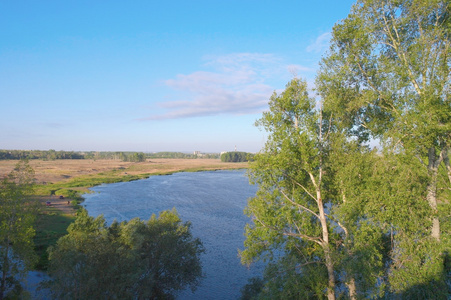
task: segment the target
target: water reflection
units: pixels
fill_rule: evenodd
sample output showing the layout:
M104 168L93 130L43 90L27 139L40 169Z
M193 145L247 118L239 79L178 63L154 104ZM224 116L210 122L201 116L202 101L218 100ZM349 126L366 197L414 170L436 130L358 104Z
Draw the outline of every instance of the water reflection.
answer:
M243 248L244 228L249 219L243 215L243 210L249 197L254 196L257 188L249 184L243 170L238 171L220 171L189 173L178 173L166 176L153 176L148 179L124 183L102 185L91 189L96 193L84 195L85 199L84 205L91 216L96 216L102 213L110 224L115 218L119 221L126 220L136 217L147 220L152 213L158 214L162 210L176 208L183 221L191 221L193 234L201 239L207 251L202 258L203 266L206 276L201 285L193 295L189 290L179 295L178 299L236 299L239 295L240 288L247 283L247 278L261 274L262 266L254 266L248 269L240 264L237 250Z

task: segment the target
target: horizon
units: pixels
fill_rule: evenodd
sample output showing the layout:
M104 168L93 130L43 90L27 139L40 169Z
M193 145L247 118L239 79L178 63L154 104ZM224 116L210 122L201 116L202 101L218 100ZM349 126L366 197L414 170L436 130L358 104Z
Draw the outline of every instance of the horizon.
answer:
M267 134L253 125L266 109L271 93L282 91L289 80L296 76L306 79L311 89L321 56L327 52L332 26L347 16L354 1L327 1L317 2L288 1L270 2L234 1L221 2L199 1L192 3L181 1L166 3L151 1L137 1L132 4L115 1L105 3L83 1L58 3L45 1L37 3L0 2L0 57L0 96L2 107L0 114L0 149L60 149L64 151L99 151L164 152L201 151L205 153L216 153L238 149L244 152L258 152L264 145Z

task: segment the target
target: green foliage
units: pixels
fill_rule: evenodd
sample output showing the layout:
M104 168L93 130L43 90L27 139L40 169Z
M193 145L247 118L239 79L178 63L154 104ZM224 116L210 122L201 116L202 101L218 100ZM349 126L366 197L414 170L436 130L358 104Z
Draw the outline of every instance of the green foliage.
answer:
M150 153L148 154L148 158L195 158L195 155L190 153L174 152L159 152L155 153Z
M36 201L32 200L31 195L33 190L34 172L29 165L27 161L20 161L16 165L13 171L0 181L0 300L6 296L13 297L19 297L15 292L21 292L21 281L26 273L34 264L36 257L33 250L33 237L35 233L33 226L38 207Z
M39 259L35 268L39 270L46 270L48 266L48 255L47 251L48 247L56 245L58 239L67 234L67 229L70 224L74 222L75 216L65 215L58 209L53 206L45 207L45 211L41 211L37 218L35 228L36 230L36 234L34 238L35 251L39 258Z
M241 252L242 262L249 263L258 259L266 259L271 262L266 271L261 297L266 298L285 298L292 299L322 297L335 298L336 289L343 289L347 281L347 277L338 277L340 262L346 251L341 246L348 238L349 231L331 212L339 207L341 202L337 196L338 191L333 188L334 173L333 154L333 144L337 139L345 143L344 137L333 132L330 120L321 110L316 110L314 100L308 96L306 82L294 78L282 93L272 95L269 104L270 109L257 123L269 133L265 148L255 156L255 161L251 163L249 173L251 181L260 185L256 197L249 200L245 211L254 221L246 227L245 250Z
M71 151L60 151L50 150L46 151L42 150L0 150L0 160L6 160L37 159L51 160L60 159L82 159L84 158L83 154L77 152Z
M283 93L272 95L269 104L270 108L257 123L266 129L269 134L265 148L257 155L249 170L250 180L260 186L255 197L249 200L245 213L254 221L246 226L245 250L241 252L242 262L248 264L261 258L270 262L265 272L261 289L252 289L255 285L248 286L242 293L252 291L257 294L249 297L259 299L308 299L346 297L353 299L386 297L446 299L449 292L446 282L449 278L450 270L444 263L446 250L449 246L449 233L442 229L441 242L429 233L436 219L431 218L431 206L428 200L431 185L430 172L412 152L411 148L386 148L380 153L361 144L365 137L353 138L352 132L335 112L315 108L313 100L308 97L305 83L294 78ZM440 216L440 221L449 229L449 208L446 215ZM449 198L443 198L438 207L449 206Z
M194 290L199 283L202 276L201 265L199 256L204 251L201 241L192 237L189 223L183 223L175 210L162 212L157 218L154 214L146 223L138 218L125 222L120 223L114 222L109 228L102 216L95 218L89 217L86 211L80 210L74 223L69 226L67 235L61 238L55 247L50 250L50 260L49 273L53 279L47 283L55 298L73 299L78 298L105 299L173 299L179 290L189 287Z
M258 277L253 277L248 280L248 284L245 285L240 291L241 291L241 295L240 299L243 300L250 300L257 299L258 295L262 292L262 289L264 285L264 283L262 279Z
M446 298L446 277L450 273L444 269L444 253L451 247L449 222L451 178L451 169L448 156L451 142L450 69L451 65L450 8L449 1L384 1L360 0L353 8L348 17L334 27L330 52L322 61L322 67L317 79L317 88L324 101L325 109L333 112L339 129L360 143L367 141L372 137L379 139L383 148L382 155L370 171L364 194L359 189L360 209L356 212L380 227L380 232L392 238L387 259L386 282L388 295L418 298ZM343 186L350 194L353 188ZM334 182L339 187L341 182Z
M245 152L239 152L235 151L233 152L226 152L221 155L221 161L224 162L243 162L252 161L253 157L253 154Z

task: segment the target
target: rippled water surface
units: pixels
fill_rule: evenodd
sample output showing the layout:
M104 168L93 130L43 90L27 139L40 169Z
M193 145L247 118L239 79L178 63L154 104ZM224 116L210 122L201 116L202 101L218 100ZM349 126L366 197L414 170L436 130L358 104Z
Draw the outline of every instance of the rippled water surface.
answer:
M206 277L193 295L190 290L182 292L177 299L235 299L239 297L241 287L246 284L249 277L261 274L262 266L253 266L249 269L241 265L238 256L238 249L243 249L244 234L244 226L250 219L242 213L248 198L255 195L257 187L249 185L245 172L241 171L219 171L188 173L180 173L164 176L153 176L145 180L97 186L91 190L97 193L83 195L86 199L83 204L92 216L103 214L109 224L115 219L119 221L128 220L137 217L147 220L153 212L157 214L161 211L176 208L183 221L191 221L193 235L201 239L207 251L202 257L203 267Z

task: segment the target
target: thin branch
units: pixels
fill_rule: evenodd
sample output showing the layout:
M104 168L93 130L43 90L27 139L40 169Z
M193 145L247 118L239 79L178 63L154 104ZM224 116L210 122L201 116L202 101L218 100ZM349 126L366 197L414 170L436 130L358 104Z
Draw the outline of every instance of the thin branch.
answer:
M420 162L423 166L427 166L427 165L423 160L417 153L415 156Z
M314 200L316 201L314 202L318 202L318 200L301 184L296 181L293 182L300 187Z
M306 187L305 187L301 184L295 180L294 181L293 177L285 173L284 175L290 179L297 185L303 189L314 201L315 199L315 202L318 202L317 198L312 195L307 189ZM310 173L306 171L306 172L309 173L310 176ZM315 186L316 188L316 185Z
M323 242L321 238L317 237L311 237L307 235L301 233L283 232L282 234L286 236L290 236L299 238L308 240L316 243L320 245L321 246L323 246Z
M297 227L299 233L295 233L287 231L282 230L282 234L286 236L290 236L308 240L316 243L320 245L324 244L323 243L322 239L318 237L312 237L305 234L302 234L299 229L299 227ZM254 219L263 226L263 227L268 228L274 231L279 232L281 231L272 226L268 225L257 217L258 216L254 214Z
M451 168L450 161L448 155L448 147L446 147L442 150L443 154L443 159L445 166L447 170L448 177L450 185L451 187Z
M346 227L342 224L336 219L335 218L330 216L326 213L325 212L325 216L339 225L340 229L341 227L345 233L346 238L349 237L349 232Z
M420 87L416 81L413 73L408 62L405 52L401 51L399 43L400 37L397 29L394 23L392 22L393 23L391 27L396 35L396 38L393 36L390 27L386 18L385 14L382 14L384 21L385 26L385 30L384 30L388 37L392 40L394 47L394 48L404 65L410 77L410 80L419 96L420 95L422 94L421 88Z
M279 188L279 190L285 198L286 199L291 203L296 206L304 210L309 212L315 216L315 217L319 219L319 214L318 216L315 212L308 208L294 201L287 195L285 193L282 189Z
M317 184L315 179L312 173L307 171L308 174L316 190L318 189L318 184ZM317 200L315 201L319 202L317 201L319 200L314 197L311 197Z
M331 126L332 122L332 118L333 114L332 112L329 119L328 130L324 138L324 140L328 140L329 135L331 130L332 124Z

